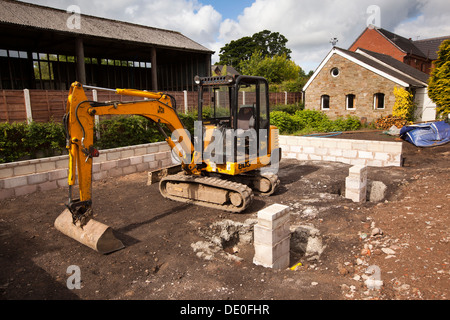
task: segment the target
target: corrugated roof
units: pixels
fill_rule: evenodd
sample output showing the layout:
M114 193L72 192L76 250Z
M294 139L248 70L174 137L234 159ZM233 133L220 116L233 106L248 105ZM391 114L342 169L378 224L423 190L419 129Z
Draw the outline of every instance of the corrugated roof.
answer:
M213 53L212 51L185 36L178 32L150 27L114 20L85 15L80 15L81 29L71 29L67 27L67 20L72 14L62 10L32 4L9 0L0 0L0 22L46 30L49 30L71 34L80 35L140 43L161 47Z
M440 37L428 39L414 41L415 46L419 48L427 57L428 58L432 60L436 60L438 58L438 54L439 48L442 42L446 40L450 39L450 36L446 36L444 37Z

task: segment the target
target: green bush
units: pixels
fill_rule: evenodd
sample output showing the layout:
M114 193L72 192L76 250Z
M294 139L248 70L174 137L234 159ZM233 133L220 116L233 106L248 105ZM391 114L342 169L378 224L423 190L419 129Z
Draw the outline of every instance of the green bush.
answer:
M304 104L300 102L296 104L281 105L277 105L271 106L271 111L282 111L292 115L293 114L295 114L295 112L300 111L304 109Z
M156 123L144 117L138 116L132 116L130 117L117 117L107 120L102 120L96 128L100 134L100 139L94 139L95 146L100 149L108 149L134 145L158 142L166 140L165 138L158 129ZM187 115L182 113L178 114L179 118L193 138L194 132L194 122L197 118L192 114ZM164 125L161 126L169 137L171 136L171 131Z
M270 114L271 124L275 125L279 129L280 133L292 133L296 128L296 124L294 118L289 114L285 112L281 111L272 111Z
M312 110L304 110L300 111L296 111L293 115L286 112L276 111L271 112L271 123L279 128L281 134L290 134L294 133L301 134L306 134L314 132L329 132L352 131L357 130L361 128L361 123L357 117L338 118L337 120L330 120L327 115L321 112Z
M0 163L11 162L42 157L47 157L59 155L66 150L66 145L64 127L62 123L52 122L45 123L0 123ZM94 134L94 145L99 149L108 149L157 142L165 140L164 136L160 133L155 123L149 119L139 116L124 117L115 117L111 119L103 120L96 126L95 131L100 133L100 138L96 139L96 134ZM194 132L194 122L197 118L192 115L179 114L180 119L193 137ZM170 132L163 124L162 126L166 132L170 137Z
M52 121L47 123L41 123L33 122L29 124L25 123L0 123L0 163L11 162L42 157L47 157L60 154L65 150L65 138L63 125Z
M121 116L106 120L102 120L96 128L100 135L100 139L94 139L94 145L100 149L108 149L128 146L163 141L164 139L163 135L159 132L155 123L148 119L140 116L123 117Z

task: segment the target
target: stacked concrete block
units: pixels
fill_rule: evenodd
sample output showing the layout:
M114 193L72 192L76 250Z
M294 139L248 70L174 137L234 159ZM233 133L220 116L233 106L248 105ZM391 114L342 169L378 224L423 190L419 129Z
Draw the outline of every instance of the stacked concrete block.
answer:
M254 264L263 266L268 268L279 269L284 269L289 267L290 259L290 219L289 208L290 207L278 204L274 204L258 212L258 222L254 227L254 242L255 254L253 260Z
M346 139L332 138L303 137L288 136L280 136L278 140L283 151L283 158L287 158L296 159L302 161L319 161L340 162L352 165L362 165L378 167L396 166L398 167L402 165L402 142L380 141L373 141Z
M346 179L345 198L350 199L354 202L365 202L367 197L367 166L354 166L349 169L349 175Z
M68 155L54 157L29 160L11 163L0 164L0 200L32 193L38 191L43 191L55 189L59 187L67 187L68 167ZM173 164L170 148L166 142L155 143L100 151L100 156L94 159L92 172L94 181L100 180L109 177L115 177L138 172L151 171L172 166Z

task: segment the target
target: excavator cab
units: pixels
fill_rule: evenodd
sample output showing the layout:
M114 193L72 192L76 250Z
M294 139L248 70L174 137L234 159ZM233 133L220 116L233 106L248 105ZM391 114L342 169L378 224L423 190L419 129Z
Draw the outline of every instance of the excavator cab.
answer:
M266 167L270 164L274 165L278 163L281 151L278 147L278 129L270 125L269 100L269 89L267 80L261 77L247 76L240 76L234 77L229 75L220 77L195 78L199 93L198 122L201 123L202 134L195 137L198 141L199 148L203 151L203 159L206 164L205 171L219 173L233 176Z

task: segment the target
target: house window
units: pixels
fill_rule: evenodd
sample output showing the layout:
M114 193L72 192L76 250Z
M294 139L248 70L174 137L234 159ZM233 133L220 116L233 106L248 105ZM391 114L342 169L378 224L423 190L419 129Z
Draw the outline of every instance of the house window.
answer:
M351 110L355 109L355 96L354 94L350 94L346 96L346 108L347 110Z
M322 95L321 98L321 109L324 110L329 110L330 108L330 97L327 95Z
M385 107L385 94L381 93L376 93L374 96L374 109L384 109Z
M340 70L339 69L335 67L336 68L332 68L331 71L331 75L334 77L338 77L340 73Z

